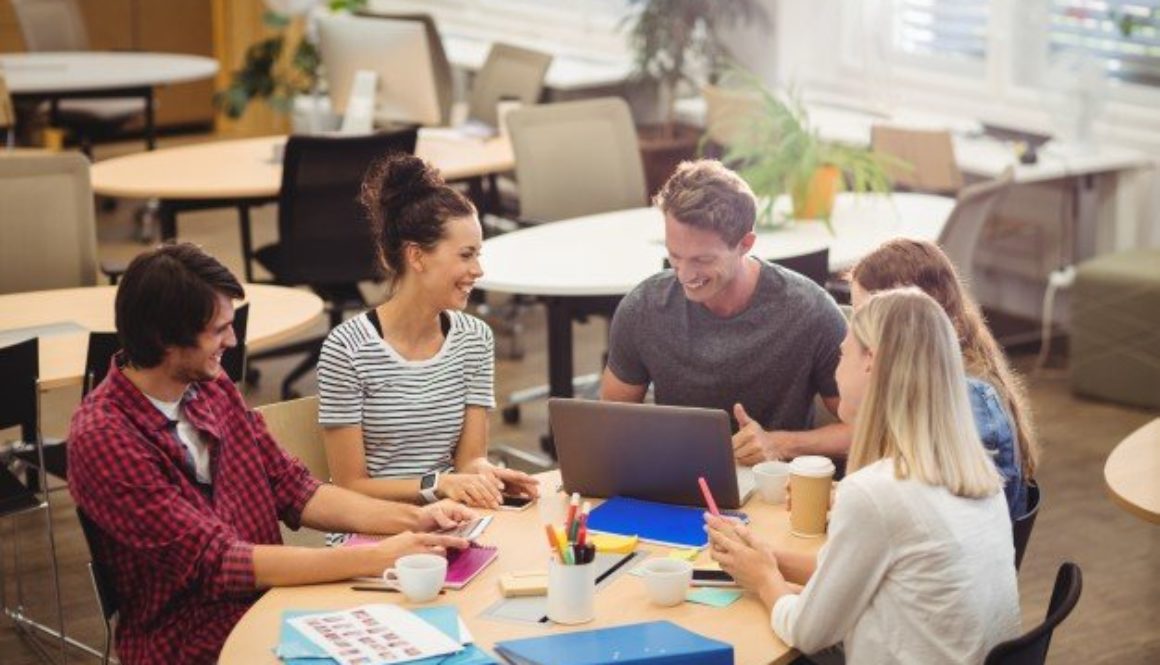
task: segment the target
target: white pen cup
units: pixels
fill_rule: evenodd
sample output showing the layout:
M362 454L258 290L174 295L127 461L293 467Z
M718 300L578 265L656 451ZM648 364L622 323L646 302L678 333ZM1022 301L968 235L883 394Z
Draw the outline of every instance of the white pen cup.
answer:
M447 570L447 558L433 554L410 554L397 559L394 567L385 570L381 576L386 585L400 590L411 602L420 603L427 602L436 598L443 586Z
M686 599L687 592L692 580L693 565L688 561L671 558L657 558L645 561L642 565L642 579L649 597L655 604L668 607L682 604Z
M579 624L591 621L595 618L595 565L592 563L573 565L562 564L554 558L549 562L547 596L548 600L547 613L549 620L559 624Z

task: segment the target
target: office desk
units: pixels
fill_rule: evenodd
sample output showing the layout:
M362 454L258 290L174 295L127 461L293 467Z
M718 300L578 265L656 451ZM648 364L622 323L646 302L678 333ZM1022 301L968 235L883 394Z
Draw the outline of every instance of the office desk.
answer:
M548 311L549 395L568 398L573 395L572 319L582 314L612 314L620 298L647 277L661 270L665 255L663 217L655 208L640 208L539 225L485 240L481 258L485 275L476 284L484 290L540 296ZM897 194L890 196L839 194L831 220L837 233L832 237L820 222L798 222L781 229L760 231L752 254L773 261L829 248L830 272L845 270L884 241L898 236L936 241L955 204L950 198L918 194ZM780 201L778 210L789 210L788 199Z
M219 67L217 61L208 57L180 54L133 52L38 52L0 55L0 73L4 76L14 100L47 100L55 106L58 101L64 99L141 97L145 102L145 134L149 150L153 149L155 142L154 102L153 87L209 78L216 74Z
M671 609L654 606L648 599L641 579L623 573L596 594L596 620L579 626L531 625L482 618L479 614L501 598L497 579L504 572L546 569L548 550L539 511L534 507L521 512L499 511L479 542L499 546L501 556L461 591L449 590L434 603L455 604L474 637L476 644L490 651L496 641L605 627L619 624L665 619L706 636L734 644L736 664L745 665L760 663L788 663L796 654L778 639L770 628L769 616L756 596L748 594L724 610L687 602ZM278 663L271 650L276 644L282 612L289 609L337 609L372 603L410 604L398 593L352 592L349 583L271 589L243 617L227 639L219 659L220 665ZM769 505L754 497L745 506L754 530L773 543L798 552L816 552L824 539L802 539L789 535L788 515L782 505ZM539 475L542 495L552 494L559 480L558 471ZM640 548L663 556L667 549L644 544ZM697 561L708 561L708 555L703 551Z
M40 388L44 390L80 383L83 378L89 331L114 331L114 305L116 286L95 286L0 295L0 346L40 335ZM252 351L269 348L311 326L321 317L323 303L319 297L308 291L268 285L244 284L250 307L247 334L247 347Z
M1156 419L1133 432L1115 447L1106 462L1104 472L1106 484L1109 494L1115 503L1135 516L1153 523L1160 524L1160 419Z
M99 162L92 166L91 175L94 193L103 196L158 199L162 239L177 237L177 216L179 212L211 208L234 207L238 208L246 281L253 281L250 259L252 252L249 215L250 207L276 202L281 187L282 169L281 157L275 150L287 140L286 136L265 137L211 142L129 155ZM437 166L447 181L470 181L478 198L481 177L511 170L515 166L510 144L504 137L484 141L460 138L450 131L422 129L415 153Z

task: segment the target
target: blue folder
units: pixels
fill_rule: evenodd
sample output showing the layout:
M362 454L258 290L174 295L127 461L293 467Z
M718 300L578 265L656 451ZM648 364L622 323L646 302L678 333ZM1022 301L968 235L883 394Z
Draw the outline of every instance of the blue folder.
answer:
M324 650L290 624L289 620L300 616L323 613L330 610L290 610L283 613L279 644L275 651L276 655L287 665L324 665L336 663ZM410 610L416 615L456 641L461 641L459 632L458 611L454 606L431 606ZM452 654L411 661L409 665L494 665L498 662L474 644L467 644L462 651Z
M590 631L564 633L543 637L504 641L495 645L496 653L516 665L596 665L613 662L620 664L644 663L670 665L684 664L711 665L732 665L734 659L733 648L730 644L710 639L666 621L657 621L625 625Z
M643 540L671 547L700 548L707 546L708 536L704 529L703 508L653 502L623 497L613 497L592 510L588 518L587 527L591 531L629 536L636 535ZM728 513L743 518L743 513Z

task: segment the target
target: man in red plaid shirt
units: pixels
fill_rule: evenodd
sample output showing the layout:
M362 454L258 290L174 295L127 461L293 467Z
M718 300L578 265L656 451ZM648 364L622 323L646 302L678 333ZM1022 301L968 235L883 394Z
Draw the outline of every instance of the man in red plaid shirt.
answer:
M358 576L377 576L403 554L467 547L463 539L427 532L452 527L473 516L465 507L446 501L421 507L373 499L315 480L298 460L277 446L260 416L249 410L220 365L223 352L237 343L232 329L233 301L245 297L241 285L223 265L191 244L164 246L135 258L123 278L116 297L116 325L122 347L105 380L89 395L74 416L69 435L69 487L79 509L99 528L94 556L107 563L121 604L115 647L122 663L213 663L232 627L267 587L336 581ZM372 547L321 549L282 546L278 519L295 528L302 524L321 530L395 535Z

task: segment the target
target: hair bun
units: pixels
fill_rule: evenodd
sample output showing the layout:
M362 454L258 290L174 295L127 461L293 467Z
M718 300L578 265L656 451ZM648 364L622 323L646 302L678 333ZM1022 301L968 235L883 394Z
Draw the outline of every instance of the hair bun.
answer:
M384 208L396 211L415 201L429 196L445 185L443 178L436 169L420 158L409 154L393 154L383 159L380 200Z

